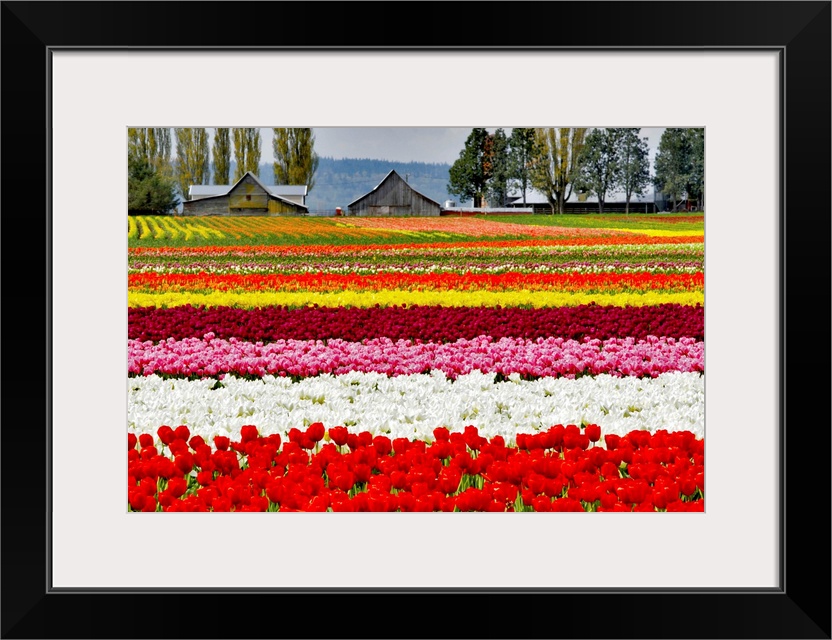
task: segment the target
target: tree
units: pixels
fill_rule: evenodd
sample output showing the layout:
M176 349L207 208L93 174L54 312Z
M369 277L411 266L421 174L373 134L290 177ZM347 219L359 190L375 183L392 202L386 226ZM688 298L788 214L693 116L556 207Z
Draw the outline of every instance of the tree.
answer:
M564 210L564 203L571 195L584 146L587 128L535 128L536 152L530 173L532 186L545 194L553 213L563 214Z
M690 196L697 200L697 207L700 211L704 211L705 197L704 171L705 155L705 133L704 128L691 128L689 132L691 144L691 175L688 187Z
M172 141L170 128L165 127L161 128L148 129L153 132L154 139L155 137L157 165L160 171L169 177L173 174L171 161Z
M128 158L128 214L167 214L177 206L178 201L174 180L164 175L145 158L141 157Z
M319 164L319 157L314 150L314 135L311 128L273 128L274 180L276 184L294 185L298 184L307 185L307 191L311 191L315 183L314 177Z
M511 175L512 181L519 186L522 192L523 205L526 206L526 192L531 183L530 171L535 153L535 139L534 128L513 128L509 139Z
M677 209L678 201L683 198L698 200L699 205L703 205L704 187L704 128L668 128L663 132L656 155L654 184L658 190L672 196L674 204L673 209Z
M128 164L137 160L142 159L149 160L147 145L146 129L142 128L128 128Z
M159 172L169 177L172 173L170 161L171 145L170 128L128 128L128 162L144 159Z
M260 134L258 128L233 128L232 132L234 144L234 152L236 163L234 182L238 181L246 172L251 171L256 177L259 173L259 166L261 150L260 145Z
M583 188L598 197L599 214L603 214L606 195L617 187L619 176L619 163L618 150L620 133L618 129L595 128L587 134L583 151L575 178L575 186Z
M489 134L485 128L473 128L466 141L463 149L449 171L448 193L459 196L463 200L473 199L473 207L480 207L487 190L488 183L491 177L490 147Z
M228 128L215 128L215 132L212 151L214 167L214 171L213 178L214 184L223 185L229 184L230 164L230 140Z
M209 148L208 135L205 128L175 128L176 142L176 152L177 156L175 174L176 180L183 200L189 199L188 191L190 185L207 184L210 176L209 167Z
M487 193L489 202L498 207L505 207L512 176L512 169L508 138L502 128L497 128L492 136L489 150L491 170L491 177L488 184Z
M646 187L650 184L649 161L649 150L646 138L639 138L640 128L621 128L616 130L619 136L618 151L618 177L617 182L620 189L624 192L626 200L625 213L629 214L629 204L633 195L643 195Z

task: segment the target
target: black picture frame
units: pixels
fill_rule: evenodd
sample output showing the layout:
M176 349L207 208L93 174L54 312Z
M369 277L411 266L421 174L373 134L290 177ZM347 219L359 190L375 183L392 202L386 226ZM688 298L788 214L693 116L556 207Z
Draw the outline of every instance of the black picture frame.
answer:
M815 345L827 346L815 333L830 326L830 2L657 2L308 3L290 2L2 2L3 171L2 297L5 307L2 355L2 535L2 638L279 637L298 633L298 620L309 630L302 637L822 638L830 638L830 413L825 391L830 388L830 367ZM50 263L50 52L59 49L191 48L275 48L275 30L222 29L223 16L249 9L265 20L305 26L280 31L280 48L455 49L509 48L778 50L781 62L781 170L780 449L781 533L780 587L776 589L633 591L578 590L566 593L514 590L316 590L276 593L265 591L54 591L50 586L48 554L49 504L50 353L51 317ZM394 38L372 26L379 10L409 15ZM79 518L93 503L89 488L79 488ZM508 30L506 15L520 16ZM147 15L159 29L148 30ZM570 28L546 28L561 22Z

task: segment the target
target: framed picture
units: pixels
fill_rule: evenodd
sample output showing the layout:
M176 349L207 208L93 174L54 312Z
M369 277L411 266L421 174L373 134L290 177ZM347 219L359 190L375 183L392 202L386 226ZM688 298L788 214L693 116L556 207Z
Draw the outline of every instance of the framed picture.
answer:
M382 30L370 28L380 4L310 3L79 3L3 2L6 186L4 299L6 303L3 477L3 579L3 637L201 637L275 634L288 616L332 605L340 614L305 620L311 636L347 636L368 605L398 607L406 633L365 619L358 635L644 637L783 637L830 638L829 523L826 517L830 435L815 389L828 382L828 367L817 359L813 331L828 326L830 138L830 2L456 3L466 19L450 29L448 3L398 3L408 20ZM125 256L123 205L127 127L205 126L415 127L520 126L542 124L705 128L708 208L705 220L708 508L701 514L527 514L457 514L452 518L378 518L373 514L285 514L279 517L185 514L130 518L124 507ZM453 614L441 624L421 611L425 605ZM246 595L244 619L229 596ZM99 614L118 600L119 619ZM261 28L225 29L238 20ZM805 567L827 579L807 581Z

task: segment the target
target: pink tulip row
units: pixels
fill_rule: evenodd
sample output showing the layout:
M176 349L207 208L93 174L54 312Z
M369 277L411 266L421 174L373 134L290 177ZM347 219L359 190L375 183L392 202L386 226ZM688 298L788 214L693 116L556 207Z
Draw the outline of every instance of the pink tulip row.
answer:
M377 338L356 342L340 340L280 340L268 343L220 339L209 333L203 338L170 339L160 342L128 340L128 370L130 375L163 375L193 377L208 377L227 373L242 376L263 376L268 375L306 377L328 373L342 374L354 371L404 375L442 370L450 379L477 370L507 376L515 372L526 378L549 376L574 378L579 375L600 375L654 377L669 371L704 372L704 342L687 337L676 339L651 336L641 340L630 338L567 340L560 338L540 338L533 340L518 338L493 339L485 336L442 343Z
M613 231L602 228L582 228L516 224L516 223L456 217L414 217L368 218L357 217L349 219L349 226L366 228L374 230L393 230L409 232L435 232L468 235L472 237L498 237L503 236L545 238L549 237L582 239L587 238L617 236L631 236L636 243L643 236L631 231Z

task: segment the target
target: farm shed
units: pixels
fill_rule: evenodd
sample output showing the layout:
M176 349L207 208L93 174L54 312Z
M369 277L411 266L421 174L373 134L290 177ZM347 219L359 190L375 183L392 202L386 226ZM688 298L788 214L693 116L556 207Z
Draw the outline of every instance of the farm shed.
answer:
M192 185L189 189L190 200L183 202L183 215L199 216L204 215L306 215L309 208L305 205L306 185L263 185L252 172L248 172L233 185Z
M529 189L526 194L526 205L523 204L522 194L514 192L509 194L506 206L510 208L532 208L535 213L551 213L551 208L545 195L536 189ZM598 213L598 200L597 196L585 194L579 194L573 191L564 204L566 213ZM630 200L629 207L629 213L655 213L659 211L654 200L653 192L642 195L633 195ZM604 213L624 213L626 206L626 197L619 192L614 192L607 195L604 205Z
M415 190L392 169L373 190L355 200L348 205L348 215L353 216L439 216L441 207L439 203L427 197Z

